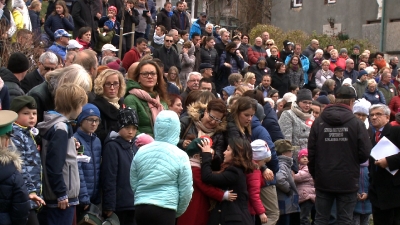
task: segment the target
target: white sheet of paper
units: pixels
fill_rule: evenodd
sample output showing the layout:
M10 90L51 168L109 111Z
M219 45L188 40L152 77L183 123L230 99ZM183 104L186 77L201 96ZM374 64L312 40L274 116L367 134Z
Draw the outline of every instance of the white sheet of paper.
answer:
M80 162L89 163L91 158L92 157L90 157L86 155L78 155L77 157L77 161Z
M374 147L371 151L371 156L376 160L377 160L396 154L398 154L400 151L392 142L385 137L384 137L380 139L380 140ZM390 171L388 167L386 169L393 175L395 175L396 174L398 170L396 170Z

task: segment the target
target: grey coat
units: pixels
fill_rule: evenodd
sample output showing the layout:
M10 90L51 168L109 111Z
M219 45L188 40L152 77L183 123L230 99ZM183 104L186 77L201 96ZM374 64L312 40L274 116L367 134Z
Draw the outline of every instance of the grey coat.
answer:
M276 175L276 182L277 180L276 186L280 215L290 214L291 213L300 212L299 201L299 197L295 183L292 174L291 167L293 163L293 159L289 157L282 155L278 155L279 165L279 170Z

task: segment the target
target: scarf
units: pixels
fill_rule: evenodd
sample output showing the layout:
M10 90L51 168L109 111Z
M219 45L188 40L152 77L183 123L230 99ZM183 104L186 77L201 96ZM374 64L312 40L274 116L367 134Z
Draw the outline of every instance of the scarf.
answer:
M296 102L292 102L291 110L301 119L305 121L311 118L312 115L310 113L306 113L302 112L300 108L299 107Z
M154 33L153 38L154 43L158 44L159 45L163 45L164 43L164 41L165 35L162 35L161 37L157 35L155 34L157 33Z
M201 168L201 163L199 159L191 158L189 159L191 167L196 167Z
M155 122L157 115L163 110L164 110L163 106L160 102L159 96L157 95L155 99L150 96L150 94L143 90L134 88L136 89L130 89L129 93L134 95L139 98L139 99L144 100L147 102L151 112L152 116L153 122Z
M337 59L334 59L330 58L330 60L332 63L336 63L337 61Z
M295 65L291 64L290 67L294 72L297 72L299 68L299 65L297 64Z
M108 98L104 96L102 97L105 99L112 105L118 109L120 109L120 107L119 102L118 104L119 99L118 97L114 98Z
M314 62L318 64L318 66L321 66L323 59L324 58L317 59L319 58L314 57Z
M196 122L195 121L195 125L198 130L198 137L200 137L204 135L210 136L210 137L214 135L215 131L215 129L210 129L205 127L200 120Z

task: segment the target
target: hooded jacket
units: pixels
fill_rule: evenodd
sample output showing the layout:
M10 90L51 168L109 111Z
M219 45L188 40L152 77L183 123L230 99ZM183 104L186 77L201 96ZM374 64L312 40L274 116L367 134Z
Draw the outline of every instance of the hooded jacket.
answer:
M255 45L248 48L248 62L250 66L257 63L259 58L262 57L266 58L267 56L267 54L265 50L261 47Z
M334 104L326 107L320 116L314 122L311 129L308 141L308 159L309 157L308 169L314 180L316 189L323 191L337 193L348 193L357 192L359 188L358 181L359 183L360 164L367 160L372 147L370 142L365 140L369 136L363 122L354 116L352 110L347 105L339 104Z
M143 133L149 134L149 135L153 136L154 134L154 129L153 131L155 121L153 121L151 112L150 108L148 104L145 100L140 99L134 95L128 93L132 89L142 89L139 83L135 81L131 80L127 80L126 85L127 85L126 92L126 96L124 100L124 104L128 107L135 109L138 115L139 121L138 134ZM164 109L168 109L168 105L163 101L160 99L162 105L163 105ZM150 95L154 98L156 96Z
M84 148L84 155L91 157L90 162L87 163L83 162L78 162L79 175L80 181L80 187L79 200L80 204L87 205L91 203L95 204L99 204L101 202L100 193L100 168L102 148L100 140L97 138L96 134L89 135L85 133L79 128L78 129L74 136Z
M300 164L298 173L294 175L294 180L296 184L297 189L299 196L299 203L302 203L308 200L310 200L315 203L315 199L316 197L313 178L309 172L308 167L307 165L301 165Z
M127 72L129 68L133 63L134 63L140 60L141 56L139 52L136 48L137 47L132 47L124 56L122 60L122 67L124 67Z
M66 117L54 111L50 111L44 113L44 121L39 123L37 126L42 137L42 147L41 152L43 172L43 185L42 187L44 200L45 200L48 207L56 208L59 200L60 201L68 198L68 203L71 205L75 205L80 204L78 200L80 185L78 166L76 158L77 154L72 128Z
M134 144L134 141L129 142L125 140L116 132L112 131L104 143L101 168L101 180L103 195L103 210L110 211L117 211L134 210L134 192L133 192L129 182L129 169L134 156L137 152L137 148Z
M276 182L276 187L279 209L280 215L284 215L292 213L300 212L299 201L299 197L294 180L292 176L292 172L291 168L293 163L293 159L289 157L282 155L278 155L279 163L279 170L276 176L277 184Z
M41 174L42 176L42 171L40 153L37 148L34 138L30 128L19 125L15 123L13 125L13 137L11 138L16 148L21 154L22 166L21 173L23 177L28 193L36 193L37 196L41 196L42 181ZM39 207L36 203L30 200L31 209L35 209Z
M0 152L0 199L1 203L0 210L0 225L25 225L29 214L30 205L28 199L28 193L24 184L24 179L20 173L21 169L21 160L16 152L8 149L1 149Z
M0 77L4 82L8 89L10 98L10 102L12 102L12 101L15 97L25 95L25 93L24 92L20 86L20 82L17 78L11 71L6 68L2 67L1 69L0 67Z
M191 47L188 51L188 53L186 53L180 52L179 55L180 62L182 67L179 75L181 81L186 81L189 74L189 73L193 71L196 59L195 54L194 56L195 48L195 47L193 43L191 43Z
M377 88L383 95L386 103L388 106L394 96L397 96L397 89L393 83L389 82L389 84L387 85L385 85L381 82L379 82L377 86Z
M176 211L176 218L183 214L189 204L192 195L193 189L192 173L188 155L176 146L179 141L180 127L180 123L177 114L169 110L163 111L157 116L154 127L154 131L155 141L140 148L135 156L131 166L130 183L135 196L135 205L144 204L154 205L163 208L171 209Z

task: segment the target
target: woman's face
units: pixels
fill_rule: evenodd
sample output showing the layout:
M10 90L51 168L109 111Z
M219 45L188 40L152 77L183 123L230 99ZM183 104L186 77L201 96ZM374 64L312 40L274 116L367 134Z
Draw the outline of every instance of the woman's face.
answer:
M204 126L209 129L215 129L222 121L223 117L223 113L217 111L211 110L209 111L211 112L206 111L205 110L204 115L201 121Z
M156 30L156 35L158 36L162 36L163 35L162 31L160 27L157 27Z
M85 42L90 42L91 40L91 31L86 32L84 35L83 33L82 40Z
M255 111L255 110L251 108L248 109L244 111L240 112L238 118L240 126L245 127L247 127L251 122L253 115L254 117Z
M172 71L168 74L170 74L170 79L174 81L176 80L177 76L177 72L176 71Z
M207 34L208 33L212 33L212 27L211 26L207 26L206 29Z
M332 91L334 91L336 84L333 84L329 86L329 89Z
M377 72L378 74L378 67L375 65L371 66L374 68L376 74Z
M325 63L322 65L322 68L324 71L328 71L329 67L329 64Z
M368 84L368 89L370 92L374 92L376 89L376 84L370 84L369 86Z
M56 5L56 13L59 14L59 15L64 13L64 10L62 6L60 5Z
M251 78L250 78L249 82L251 85L255 85L256 79L257 78L253 77Z
M249 40L247 36L244 36L241 41L243 44L248 44L249 42Z
M293 65L297 65L299 61L300 60L296 57L293 57L291 61L291 62Z
M224 154L224 163L228 163L228 162L232 161L232 156L233 158L232 154L232 150L230 146L228 145L227 149L225 150L223 154Z
M208 41L210 42L206 42L207 47L209 48L213 48L215 44L215 41L213 40Z
M157 72L156 68L152 65L150 64L146 64L140 68L140 73L138 81L141 85L146 91L153 91L154 87L156 86L157 80Z
M286 66L284 64L279 68L278 72L280 73L284 73L286 69Z
M284 104L285 103L281 101L281 102L277 104L277 110L279 111L283 109Z
M181 36L182 38L185 42L188 41L189 37L189 36L188 32L187 34Z
M120 86L119 79L117 74L113 74L115 75L111 75L106 78L103 88L104 90L104 96L108 98L114 98L118 97L119 87Z
M274 102L275 104L279 98L279 93L276 93L272 95L271 98Z
M314 95L313 99L315 100L320 96L320 92L318 92Z
M271 55L273 56L277 56L278 52L275 48L271 48L273 49L270 49Z
M377 55L376 58L378 61L381 60L383 60L383 57L381 55Z
M300 101L298 104L300 108L302 111L302 112L306 113L310 111L312 103L312 101L310 100L303 100L304 101Z
M320 52L319 52L315 54L315 58L319 58L318 59L322 58L323 54Z
M176 98L174 103L170 106L169 105L169 110L171 110L177 113L179 117L180 115L181 114L183 109L181 100L178 98Z
M363 122L365 122L365 121L368 117L368 115L361 113L354 113L355 116Z

